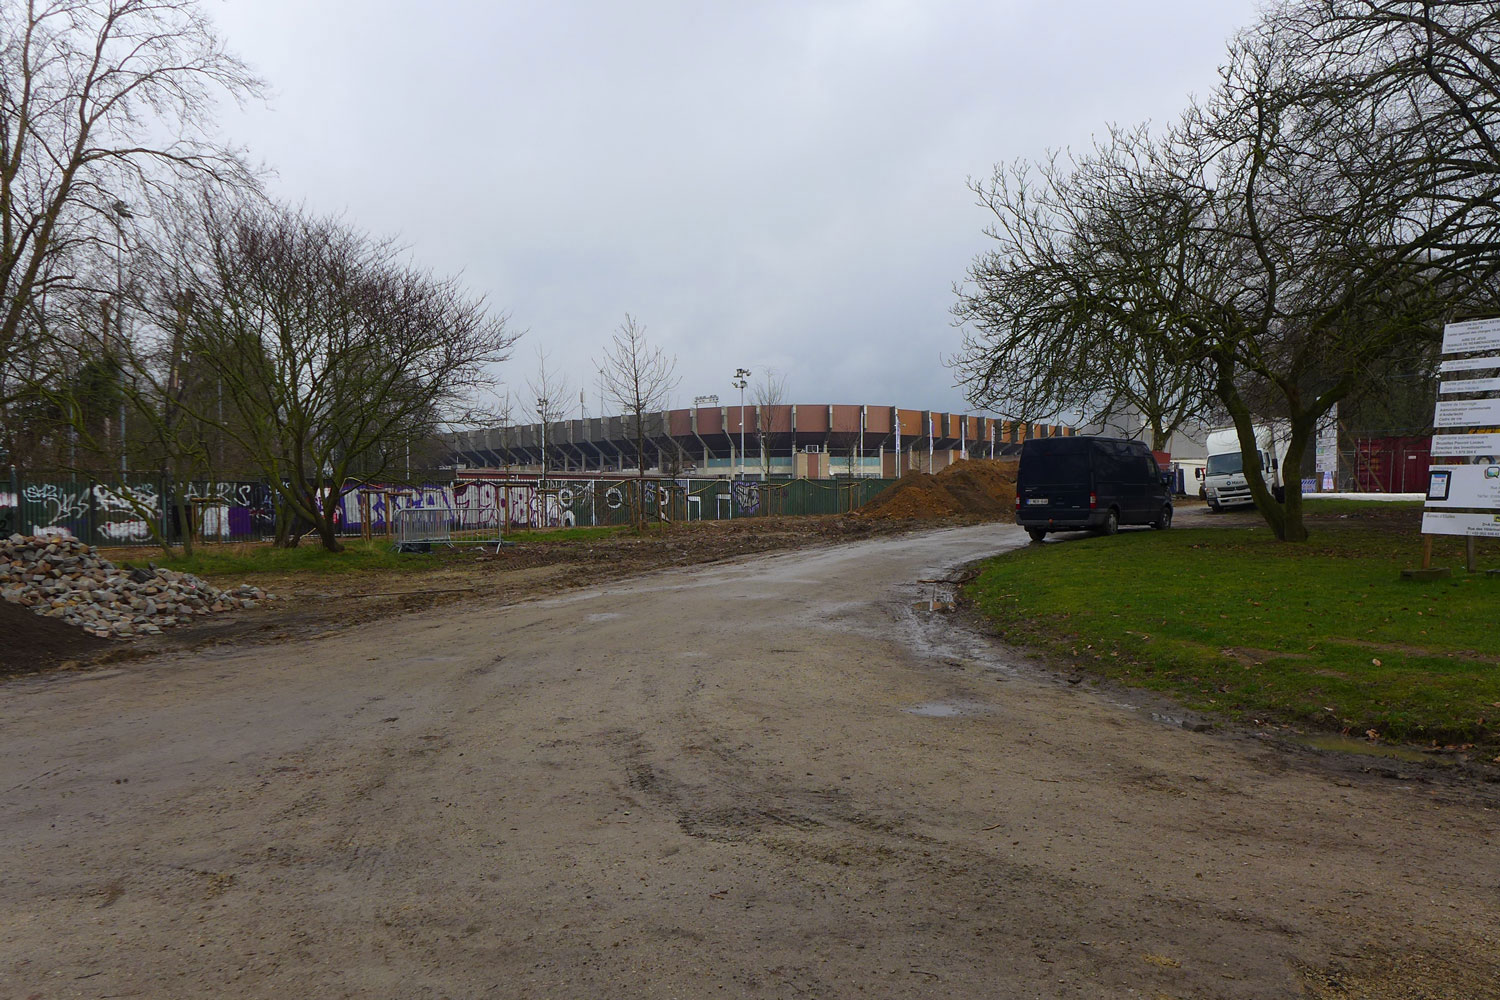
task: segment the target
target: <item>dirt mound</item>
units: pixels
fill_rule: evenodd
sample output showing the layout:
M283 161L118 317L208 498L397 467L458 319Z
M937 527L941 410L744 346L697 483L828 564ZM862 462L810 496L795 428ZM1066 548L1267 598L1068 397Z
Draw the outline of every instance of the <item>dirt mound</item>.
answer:
M937 473L935 479L964 505L964 513L1010 515L1014 512L1017 463L1012 460L967 460L952 464Z
M42 669L69 659L84 659L112 644L108 640L90 635L57 619L39 616L22 606L0 600L0 676Z
M1005 460L972 459L955 463L933 475L917 472L909 472L855 514L860 517L888 519L933 519L958 515L967 515L997 518L1011 514L1014 510L1016 463Z

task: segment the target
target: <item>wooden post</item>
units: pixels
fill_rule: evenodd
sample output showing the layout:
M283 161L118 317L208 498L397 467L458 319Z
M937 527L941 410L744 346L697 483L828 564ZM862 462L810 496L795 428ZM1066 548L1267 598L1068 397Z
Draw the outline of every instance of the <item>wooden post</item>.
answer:
M1466 539L1466 571L1470 573L1477 572L1477 539L1471 536Z
M1433 545L1433 535L1424 533L1422 537L1422 569L1427 570L1431 568Z

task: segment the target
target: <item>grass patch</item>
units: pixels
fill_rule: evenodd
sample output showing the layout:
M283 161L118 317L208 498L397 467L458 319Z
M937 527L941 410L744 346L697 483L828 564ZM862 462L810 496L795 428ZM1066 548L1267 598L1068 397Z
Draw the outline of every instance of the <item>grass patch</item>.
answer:
M629 525L605 525L596 526L546 528L515 530L506 535L506 540L520 544L536 542L551 543L573 543L598 541L633 530ZM647 527L648 534L653 529Z
M344 552L328 553L315 539L306 538L296 548L276 548L266 542L199 545L192 557L164 557L159 550L114 553L115 561L143 564L149 561L159 566L207 577L239 579L270 575L334 576L375 573L410 574L437 569L482 543L455 538L455 547L434 545L430 553L398 553L389 539L344 539ZM507 541L520 545L573 545L596 542L631 530L627 525L526 530L506 535Z
M436 563L431 558L395 552L390 542L385 540L367 542L359 539L347 539L343 553L330 553L317 543L306 540L296 548L276 548L267 543L229 544L202 546L190 557L163 558L159 551L149 559L159 566L203 576L226 577L252 577L256 575L297 573L335 575L372 572L411 572L430 568ZM125 561L146 562L144 558Z
M1500 743L1500 636L1497 631L1500 579L1458 573L1450 580L1422 584L1399 580L1399 570L1420 564L1420 540L1415 530L1398 532L1355 519L1317 524L1312 542L1302 545L1279 544L1264 525L1128 532L1112 538L1087 538L1025 548L988 561L965 593L1011 642L1037 649L1119 682L1169 694L1191 707L1247 721L1272 721L1395 741L1449 744ZM1462 539L1438 539L1436 564L1462 565ZM1492 542L1481 549L1483 563L1495 565Z

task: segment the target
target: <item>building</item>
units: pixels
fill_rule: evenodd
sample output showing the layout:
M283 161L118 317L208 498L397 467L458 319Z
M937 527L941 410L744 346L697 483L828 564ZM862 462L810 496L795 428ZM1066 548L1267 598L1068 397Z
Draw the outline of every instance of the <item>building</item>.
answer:
M752 404L703 407L652 412L644 416L646 467L652 474L766 478L896 477L908 470L936 471L964 457L999 457L1016 453L1026 438L1076 433L1063 426L1004 422L987 417L876 405L807 403L763 407ZM635 417L610 416L499 427L444 435L451 462L455 466L557 474L632 472L639 468Z

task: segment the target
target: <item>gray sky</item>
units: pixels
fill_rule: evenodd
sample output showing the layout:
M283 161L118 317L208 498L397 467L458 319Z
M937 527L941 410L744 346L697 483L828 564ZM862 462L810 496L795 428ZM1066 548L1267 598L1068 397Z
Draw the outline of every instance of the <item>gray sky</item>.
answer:
M1254 18L1255 0L816 2L463 2L452 0L227 0L209 6L227 41L272 86L270 103L224 114L224 131L277 173L270 185L278 197L405 241L420 263L463 280L528 333L500 375L522 393L542 346L599 413L594 361L628 311L678 360L677 406L707 392L738 400L729 382L736 365L785 371L791 400L875 403L960 411L966 407L942 361L959 343L948 313L952 284L984 245L985 218L964 183L1000 162L1086 144L1110 122L1166 121L1212 86L1227 38Z

